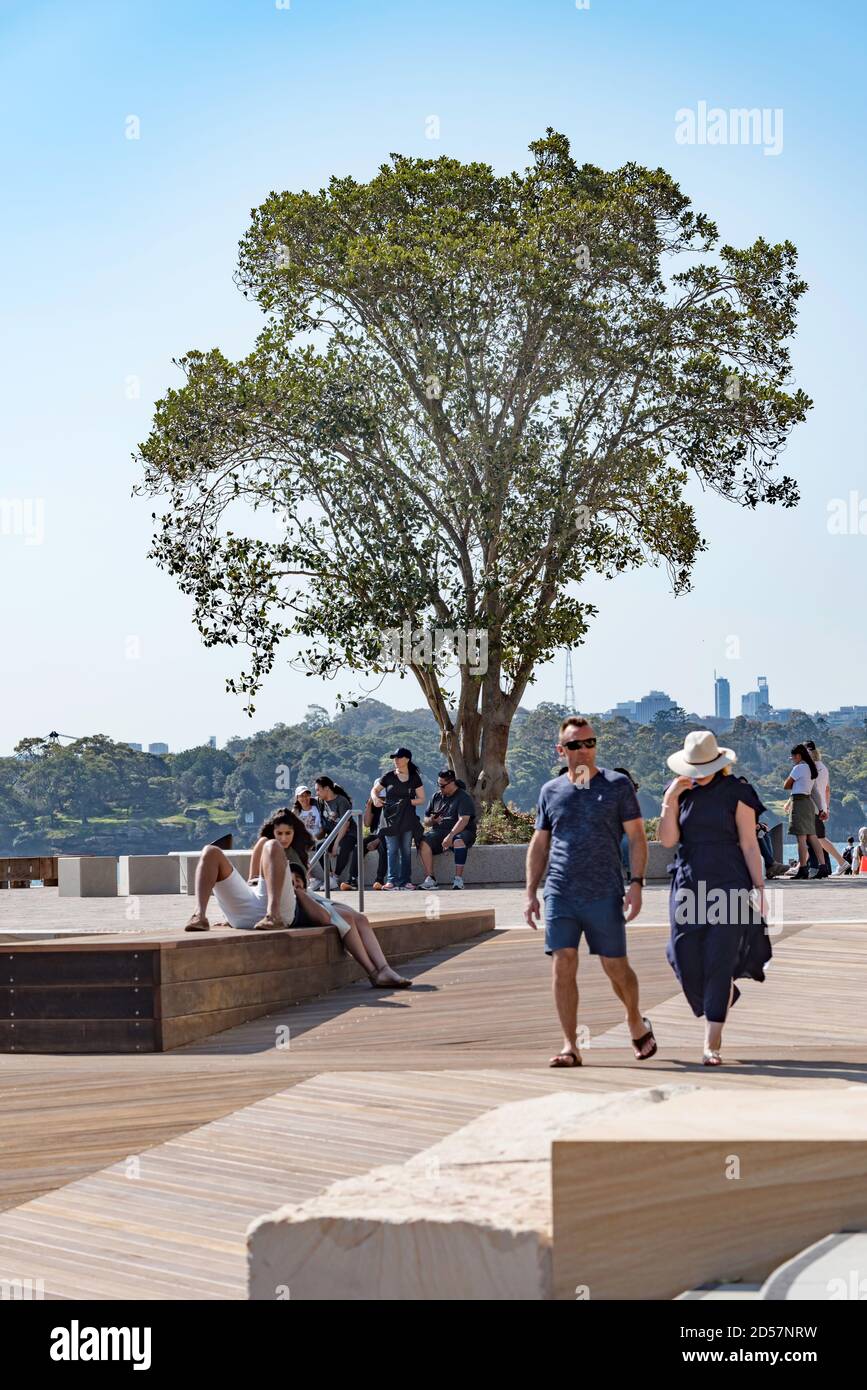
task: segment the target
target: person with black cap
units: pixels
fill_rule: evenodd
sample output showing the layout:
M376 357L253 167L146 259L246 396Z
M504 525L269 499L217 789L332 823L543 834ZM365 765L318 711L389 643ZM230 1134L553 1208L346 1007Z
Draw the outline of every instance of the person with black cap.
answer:
M394 764L393 769L376 780L371 791L371 798L375 806L382 808L379 831L385 837L388 869L384 890L411 890L411 849L419 823L415 808L424 803L425 795L420 771L412 760L411 749L401 745L390 756Z

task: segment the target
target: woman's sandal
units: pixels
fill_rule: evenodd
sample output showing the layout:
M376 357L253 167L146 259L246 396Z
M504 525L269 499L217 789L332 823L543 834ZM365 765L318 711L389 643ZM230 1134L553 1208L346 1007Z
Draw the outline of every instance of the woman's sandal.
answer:
M266 913L258 922L254 924L254 930L286 930L286 925L281 918Z
M393 978L380 979L379 977L390 967L384 967L367 972L369 981L372 988L379 988L402 989L411 987L413 982L409 979L397 975Z
M711 1067L715 1067L723 1065L719 1049L708 1049L706 1048L703 1053L703 1065Z
M652 1027L649 1019L645 1017L643 1021L647 1029L645 1033L638 1038L631 1039L631 1041L635 1056L637 1061L646 1061L656 1055L658 1049ZM653 1043L652 1049L646 1053L642 1053L641 1049L650 1039Z
M549 1067L554 1068L569 1068L580 1067L582 1064L582 1059L579 1054L571 1050L564 1050L549 1060Z

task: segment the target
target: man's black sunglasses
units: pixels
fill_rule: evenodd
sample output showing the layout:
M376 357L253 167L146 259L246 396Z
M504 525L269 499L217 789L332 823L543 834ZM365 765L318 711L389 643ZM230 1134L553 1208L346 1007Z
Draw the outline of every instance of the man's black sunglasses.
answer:
M594 737L584 739L574 739L562 744L562 747L568 750L573 751L580 749L590 749L595 748L598 740Z

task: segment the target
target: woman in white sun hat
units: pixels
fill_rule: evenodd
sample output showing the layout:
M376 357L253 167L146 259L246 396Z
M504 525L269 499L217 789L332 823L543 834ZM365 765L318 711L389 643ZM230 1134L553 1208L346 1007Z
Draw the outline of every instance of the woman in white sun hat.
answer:
M663 846L677 847L670 897L671 936L666 953L695 1016L705 1018L704 1065L719 1067L722 1032L729 1010L740 994L733 981L744 976L763 981L763 968L772 955L764 920L763 869L756 834L757 819L765 809L747 778L731 775L737 757L733 750L719 747L714 733L697 729L686 736L684 747L666 760L676 776L664 794L658 834Z

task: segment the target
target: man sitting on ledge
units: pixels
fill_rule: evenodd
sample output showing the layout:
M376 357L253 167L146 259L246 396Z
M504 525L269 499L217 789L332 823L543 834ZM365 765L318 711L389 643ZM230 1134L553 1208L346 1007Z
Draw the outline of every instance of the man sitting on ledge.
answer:
M425 821L427 829L418 847L419 852L426 875L421 887L430 890L439 887L432 873L433 856L453 849L455 866L452 889L464 889L463 876L469 850L476 838L476 811L474 803L463 782L459 780L452 769L445 769L438 774L438 789L426 808Z

